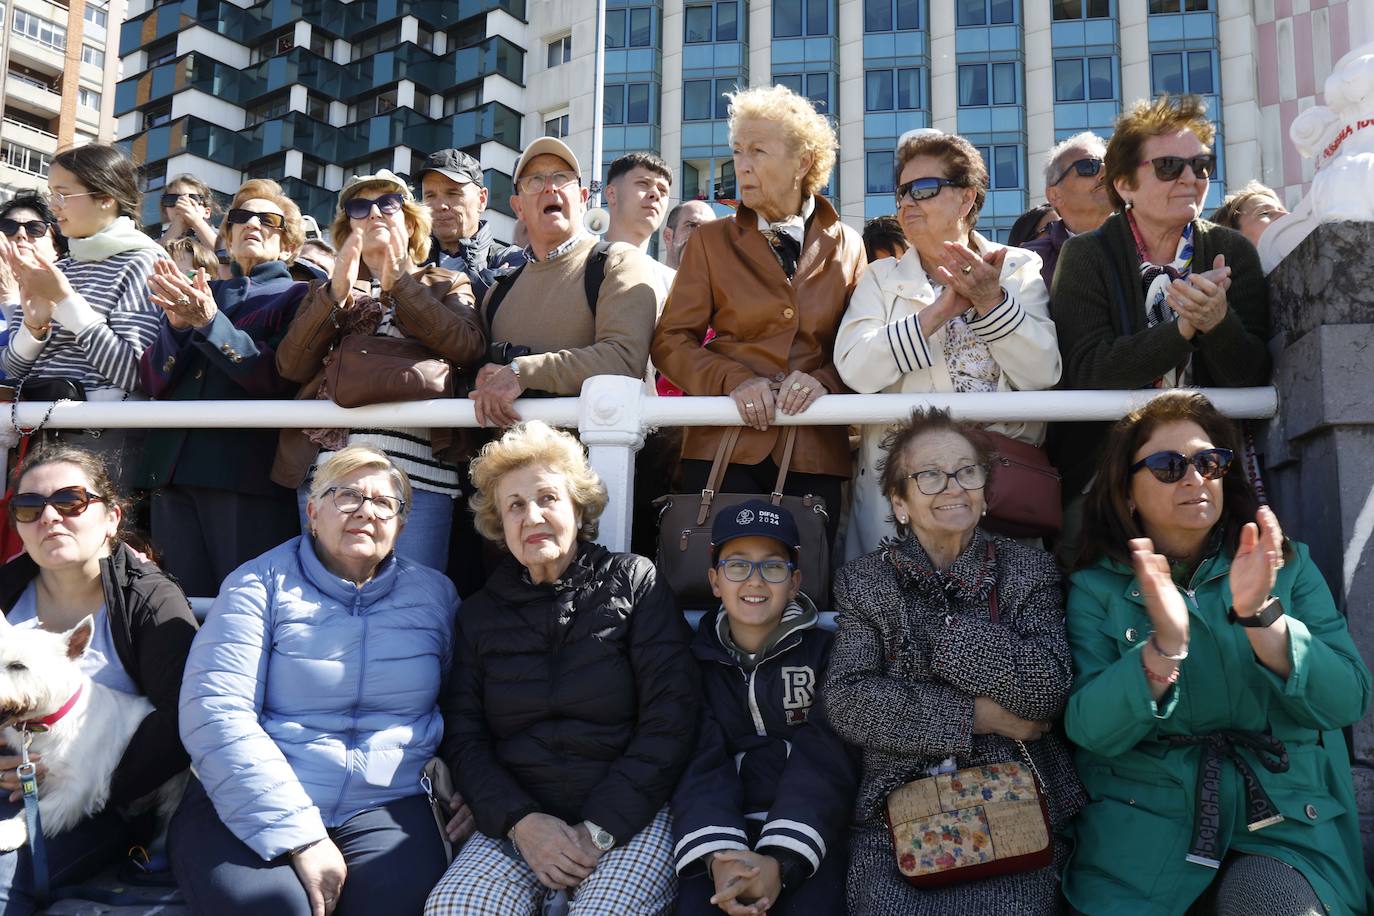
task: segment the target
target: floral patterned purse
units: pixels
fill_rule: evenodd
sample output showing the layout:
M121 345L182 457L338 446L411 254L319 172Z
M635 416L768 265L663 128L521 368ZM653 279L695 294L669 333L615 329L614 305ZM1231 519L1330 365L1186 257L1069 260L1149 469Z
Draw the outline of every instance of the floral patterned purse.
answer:
M972 767L910 781L890 794L885 807L898 868L911 885L929 888L1039 868L1053 862L1052 832L1042 781L1024 742L1017 740L1023 761L1013 760ZM992 622L999 621L995 584L988 600Z

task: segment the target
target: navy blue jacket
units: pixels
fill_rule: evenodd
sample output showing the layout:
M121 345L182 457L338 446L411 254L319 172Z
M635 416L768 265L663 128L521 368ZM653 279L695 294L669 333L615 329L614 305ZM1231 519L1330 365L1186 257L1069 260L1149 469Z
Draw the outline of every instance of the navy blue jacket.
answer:
M702 673L703 708L698 747L671 800L675 867L681 875L701 870L707 853L729 849L749 850L785 859L799 856L807 865L804 875L814 874L829 850L843 855L858 776L857 764L848 747L831 729L814 694L824 678L834 635L817 627L817 612L804 595L799 596L802 613L785 621L750 673L722 643L723 608L703 619L692 645Z

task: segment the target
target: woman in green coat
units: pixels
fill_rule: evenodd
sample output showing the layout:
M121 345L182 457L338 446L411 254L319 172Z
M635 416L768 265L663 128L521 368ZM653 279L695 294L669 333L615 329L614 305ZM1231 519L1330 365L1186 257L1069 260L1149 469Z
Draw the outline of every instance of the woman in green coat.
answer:
M1364 871L1349 757L1341 729L1363 716L1370 702L1370 676L1325 583L1304 546L1284 539L1272 510L1261 508L1234 458L1241 448L1234 428L1201 394L1177 391L1160 395L1117 425L1110 438L1087 508L1083 553L1071 581L1067 623L1076 677L1064 720L1090 800L1075 824L1076 847L1063 883L1070 906L1084 914L1165 914L1202 913L1289 916L1369 913L1372 894Z

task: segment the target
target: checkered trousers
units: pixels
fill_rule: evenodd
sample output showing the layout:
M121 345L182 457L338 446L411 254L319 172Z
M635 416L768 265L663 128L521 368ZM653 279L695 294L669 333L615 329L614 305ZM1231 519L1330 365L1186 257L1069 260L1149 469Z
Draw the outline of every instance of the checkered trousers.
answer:
M676 900L677 882L672 863L671 826L666 807L626 845L604 853L591 875L573 892L570 916L660 916L671 911ZM534 916L540 912L547 891L523 859L512 859L502 849L502 843L478 832L466 842L431 893L425 906L425 916Z

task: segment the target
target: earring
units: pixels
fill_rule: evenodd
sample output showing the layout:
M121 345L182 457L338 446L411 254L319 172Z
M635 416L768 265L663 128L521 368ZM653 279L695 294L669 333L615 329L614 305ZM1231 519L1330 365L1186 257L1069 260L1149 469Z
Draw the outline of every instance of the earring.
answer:
M1128 211L1133 208L1133 200L1127 199L1125 203L1124 209Z
M898 518L898 522L903 525L906 525L908 522L908 517L904 515L900 515Z

